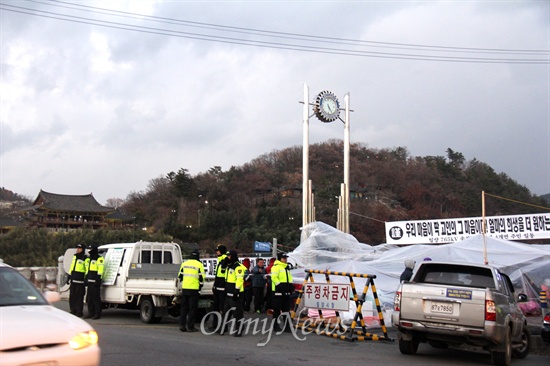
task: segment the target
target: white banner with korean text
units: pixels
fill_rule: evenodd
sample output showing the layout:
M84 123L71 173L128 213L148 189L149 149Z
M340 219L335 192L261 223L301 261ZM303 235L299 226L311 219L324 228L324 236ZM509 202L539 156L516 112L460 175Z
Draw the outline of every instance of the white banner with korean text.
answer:
M118 273L125 249L121 248L119 249L115 249L108 251L105 260L105 265L104 272L102 276L102 285L114 285L118 275Z
M449 243L462 240L474 235L482 234L482 217L477 217L463 218L389 222L385 222L386 238L388 244L432 244ZM506 240L522 240L545 239L550 238L550 213L530 214L486 217L486 236Z

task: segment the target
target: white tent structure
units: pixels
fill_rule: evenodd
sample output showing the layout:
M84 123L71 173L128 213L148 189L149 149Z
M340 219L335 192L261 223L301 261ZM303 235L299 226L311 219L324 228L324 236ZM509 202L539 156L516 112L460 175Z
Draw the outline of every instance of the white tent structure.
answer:
M491 238L484 239L481 234L464 240L448 244L414 245L403 247L385 244L374 246L360 243L352 236L321 222L313 222L302 228L301 243L293 252L289 253L290 261L299 268L293 270L294 282L301 281L305 278L304 269L337 271L376 275L374 280L383 310L390 310L393 306L393 299L401 274L405 267L403 261L411 259L419 263L427 257L433 260L484 264L484 252L486 251L489 263L509 275L516 288L516 293L525 293L530 297L532 303L538 303L538 287L546 280L550 281L550 245L533 245ZM354 282L358 291L362 291L366 280L357 278ZM348 277L334 276L330 282L348 283ZM324 275L314 275L315 281L324 282Z

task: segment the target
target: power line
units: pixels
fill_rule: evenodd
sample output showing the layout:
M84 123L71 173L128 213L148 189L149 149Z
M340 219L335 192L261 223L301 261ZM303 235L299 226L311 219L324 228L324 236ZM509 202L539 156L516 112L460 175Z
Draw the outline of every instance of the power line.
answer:
M465 47L457 47L437 46L414 44L395 43L374 41L369 41L313 35L308 35L284 32L262 30L251 28L217 25L219 24L206 23L182 20L178 19L138 14L127 12L101 8L78 4L74 4L58 0L51 0L51 2L70 5L81 8L94 9L92 12L98 12L109 14L120 14L120 16L128 16L132 18L146 18L168 23L186 24L187 25L201 28L216 29L231 30L249 34L265 34L278 37L285 36L300 37L301 40L306 39L317 42L326 41L328 40L342 42L351 42L356 44L373 45L377 47L399 48L397 46L407 49L417 49L421 50L425 49L449 51L449 50L462 52L467 51L486 53L514 53L537 54L543 53L550 54L549 50L522 50L500 49L469 48ZM44 2L33 0L27 0L27 1L44 4ZM76 9L66 6L61 6L65 8Z
M512 202L520 204L537 208L545 210L550 210L550 207L546 207L537 205L531 204L524 202L508 198L490 194L485 192L484 194L495 198Z
M377 219L367 216L359 214L352 212L349 213L360 217L361 217L365 218L382 223L386 224L386 221L381 220Z
M524 58L503 58L469 57L462 56L458 57L417 54L366 51L344 48L324 47L277 42L265 41L188 32L152 27L141 26L111 21L95 19L73 15L69 15L42 10L38 10L7 4L0 4L0 9L7 11L82 24L87 24L116 29L183 38L217 42L222 43L261 47L266 48L351 56L398 59L471 63L543 64L550 64L550 59ZM247 28L231 27L205 23L192 22L173 19L148 16L93 7L77 4L72 4L60 1L51 1L62 4L69 4L73 7L62 5L55 6L75 10L74 6L82 7L87 12L104 14L135 18L149 18L166 24L183 23L196 27L214 27L219 30L244 33L259 36L258 32L266 33L269 37L273 37L303 41L312 41L309 37L315 37L315 42L319 42L319 39L325 39L324 43L330 43L342 46L367 46L359 44L367 41L333 38L278 32L272 32ZM430 47L439 52L485 53L498 54L505 52L539 56L550 53L550 51L526 50L480 49L416 45L409 45L393 43L371 42L379 44L407 46L406 50L426 51L425 47ZM28 0L36 3L45 4L39 1ZM384 46L388 48L396 47Z

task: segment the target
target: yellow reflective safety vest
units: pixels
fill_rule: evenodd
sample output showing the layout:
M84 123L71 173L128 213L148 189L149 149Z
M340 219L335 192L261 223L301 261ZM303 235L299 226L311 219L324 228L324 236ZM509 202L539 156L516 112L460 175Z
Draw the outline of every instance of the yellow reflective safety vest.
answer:
M86 272L86 278L88 283L95 283L96 280L101 281L104 270L104 259L102 256L98 256L98 258L96 259L87 258L85 262Z
M182 289L187 290L199 290L204 281L205 276L205 272L203 264L199 260L193 259L189 259L182 263L180 267L179 276L182 280Z
M225 287L226 295L231 296L236 293L240 293L244 292L244 279L247 268L238 261L228 267L226 272Z
M227 254L223 254L219 256L218 255L214 283L214 288L219 291L223 291L225 288L225 280L227 267L226 266Z
M85 276L86 272L86 262L88 256L75 254L72 259L70 274L72 283L84 283Z
M288 268L287 262L286 264L278 260L276 260L273 265L271 271L271 276L272 290L276 295L280 295L281 293L280 291L276 291L279 284L283 284L282 292L292 292L290 288L292 286L292 276Z

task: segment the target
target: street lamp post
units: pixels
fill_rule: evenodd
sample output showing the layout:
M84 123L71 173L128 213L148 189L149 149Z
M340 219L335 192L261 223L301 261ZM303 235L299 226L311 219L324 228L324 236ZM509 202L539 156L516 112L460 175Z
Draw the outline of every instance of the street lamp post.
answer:
M208 200L205 200L204 203L205 207L204 210L198 209L198 223L197 227L200 227L201 225L201 212L206 212L206 211L208 207ZM202 195L199 195L199 197L202 197Z
M64 216L61 216L62 224L62 231L61 236L62 234L62 248L64 248L64 234L65 236L64 229Z
M303 96L304 100L303 117L303 170L302 203L302 225L305 226L312 221L310 214L310 206L311 202L308 188L309 182L309 89L306 83L304 85Z
M343 203L344 215L343 217L344 221L341 225L341 230L346 233L350 233L349 222L349 209L350 205L349 196L349 191L350 187L349 182L350 170L349 168L350 154L350 100L349 93L347 93L344 98L345 106L344 134L344 182Z
M135 242L135 237L136 221L136 217L134 216L133 218L132 216L133 222L132 228L133 232L133 237L132 241Z

